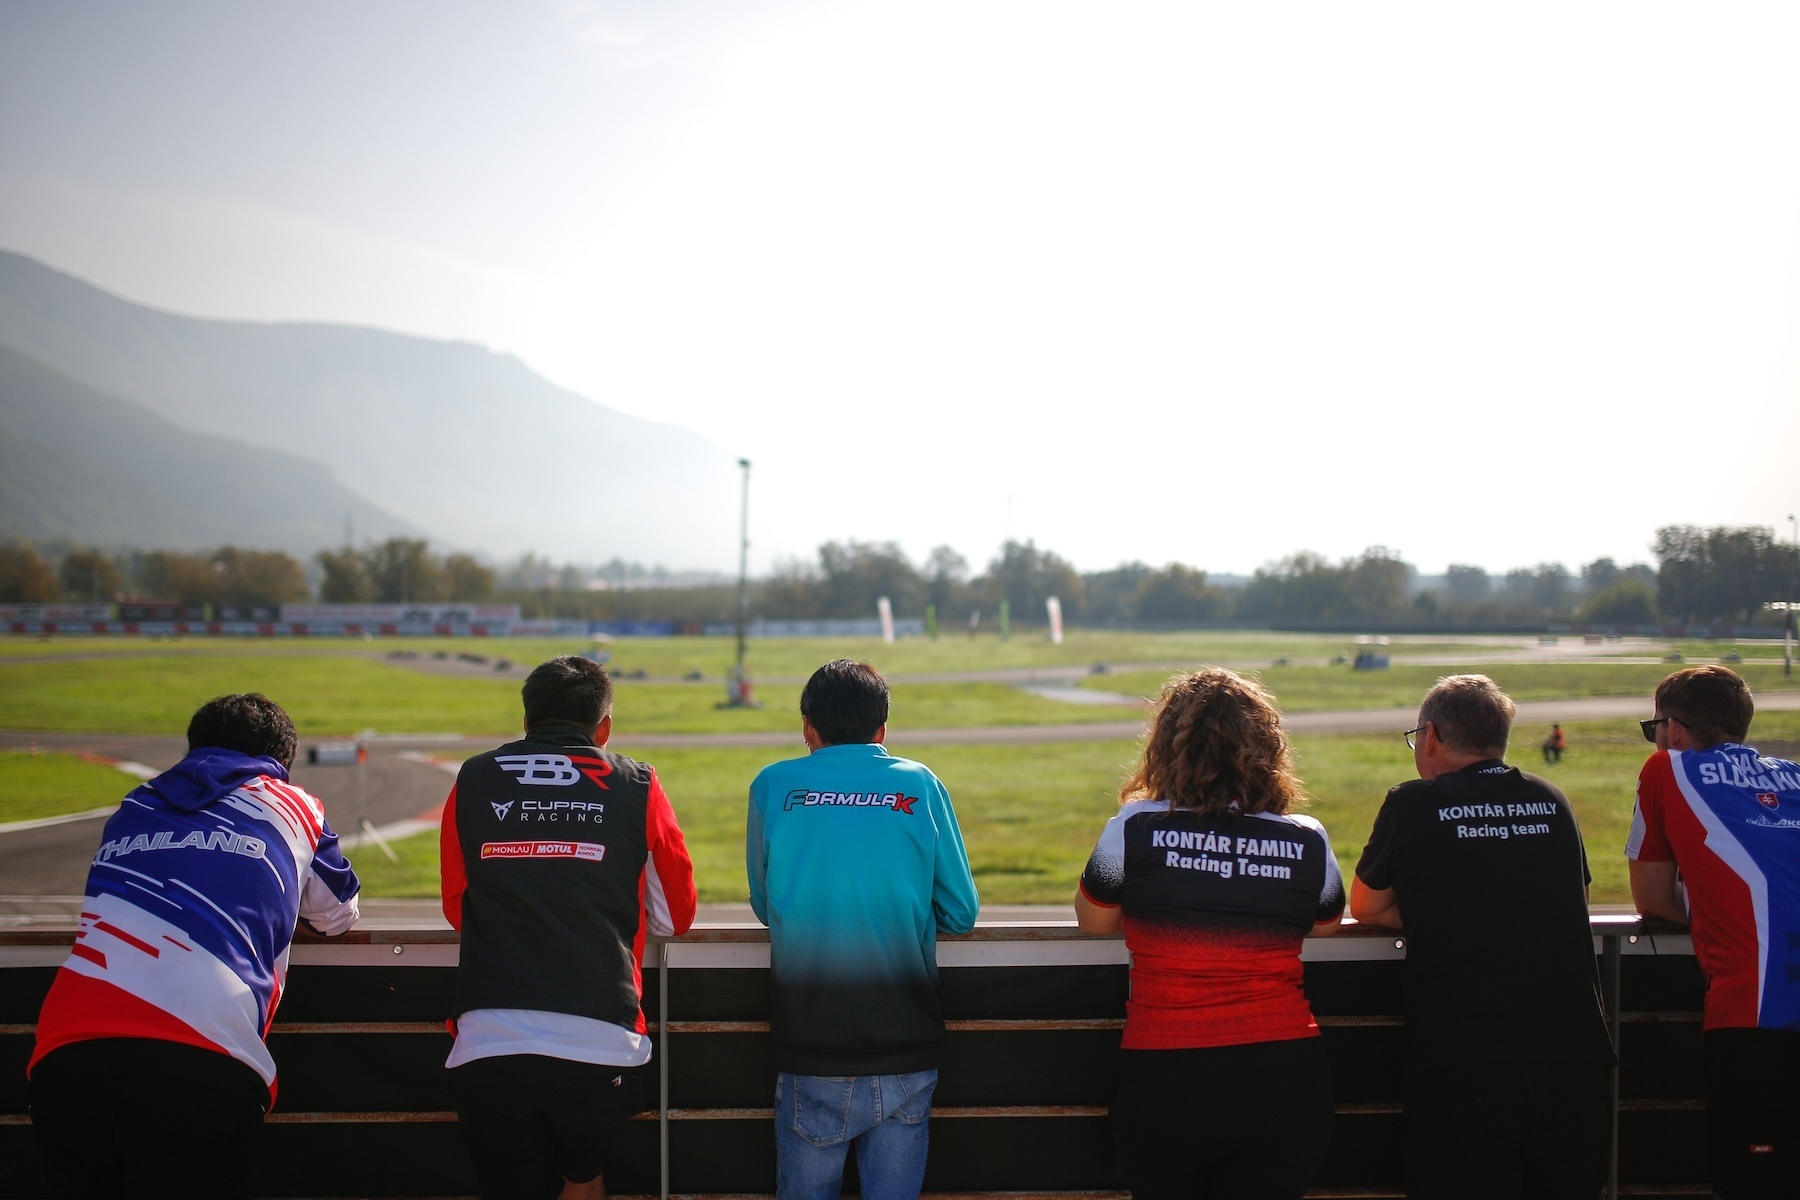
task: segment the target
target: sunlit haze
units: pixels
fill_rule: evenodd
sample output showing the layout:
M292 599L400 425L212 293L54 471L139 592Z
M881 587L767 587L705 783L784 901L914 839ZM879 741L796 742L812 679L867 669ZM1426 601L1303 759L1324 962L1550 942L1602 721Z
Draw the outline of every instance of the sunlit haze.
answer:
M916 558L947 542L980 567L1006 537L1033 538L1090 570L1135 558L1239 573L1302 548L1338 557L1386 544L1428 573L1462 561L1498 570L1544 561L1645 560L1655 527L1670 522L1786 525L1800 500L1800 10L1788 5L1102 4L871 2L538 4L72 4L19 0L0 9L0 244L144 304L205 317L339 322L488 345L608 407L685 425L752 461L753 570L831 539L897 540ZM735 568L672 547L669 567Z

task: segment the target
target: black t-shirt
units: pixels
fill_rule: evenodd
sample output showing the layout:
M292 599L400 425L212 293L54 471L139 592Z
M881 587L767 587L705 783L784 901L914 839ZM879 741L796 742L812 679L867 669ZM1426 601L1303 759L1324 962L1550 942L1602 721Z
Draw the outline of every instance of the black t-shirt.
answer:
M1437 778L1402 783L1389 791L1355 872L1369 888L1395 890L1406 937L1406 1018L1414 1064L1445 1060L1611 1060L1585 894L1589 876L1580 830L1567 800L1553 784L1489 759Z

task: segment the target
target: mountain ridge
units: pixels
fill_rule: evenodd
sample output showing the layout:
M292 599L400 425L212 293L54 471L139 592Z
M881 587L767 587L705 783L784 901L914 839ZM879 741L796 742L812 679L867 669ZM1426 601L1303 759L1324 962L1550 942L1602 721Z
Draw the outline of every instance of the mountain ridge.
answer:
M191 550L230 544L283 549L304 555L339 542L346 517L371 536L430 536L344 488L325 466L281 452L255 448L229 438L185 430L149 411L81 383L9 347L0 344L0 533L34 539Z
M343 486L411 525L432 529L450 542L507 558L529 547L570 559L626 558L704 567L730 563L735 547L736 471L734 458L684 426L627 416L540 377L521 360L466 341L438 341L358 326L328 323L224 321L176 314L134 303L22 255L0 250L0 342L90 387L142 407L183 428L291 453L327 466Z

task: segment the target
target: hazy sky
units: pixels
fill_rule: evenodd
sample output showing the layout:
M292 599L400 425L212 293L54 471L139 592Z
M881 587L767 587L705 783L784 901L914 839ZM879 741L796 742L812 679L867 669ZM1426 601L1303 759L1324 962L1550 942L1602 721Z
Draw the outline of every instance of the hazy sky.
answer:
M490 345L610 407L688 425L754 463L751 527L759 566L841 537L899 540L914 556L947 541L980 566L1010 532L1095 568L1132 558L1242 572L1298 548L1342 557L1384 543L1422 567L1644 558L1655 526L1673 521L1778 525L1800 499L1800 7L1670 4L1123 4L856 2L93 4L12 0L0 8L0 243L141 302L199 316L340 321Z

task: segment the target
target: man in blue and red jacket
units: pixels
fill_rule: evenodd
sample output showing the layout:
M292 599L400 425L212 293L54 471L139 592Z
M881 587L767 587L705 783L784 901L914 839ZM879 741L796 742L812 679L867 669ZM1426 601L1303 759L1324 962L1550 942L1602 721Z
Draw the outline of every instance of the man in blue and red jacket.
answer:
M275 1065L263 1043L281 995L296 922L332 936L356 922L358 884L317 799L288 781L297 743L294 725L279 705L255 693L220 697L201 707L187 727L188 755L173 768L131 792L107 823L89 872L76 943L45 998L30 1064L31 1114L55 1195L248 1196L256 1132L276 1090ZM172 1147L191 1146L198 1130L206 1134L203 1152L173 1152Z
M1634 902L1642 915L1689 924L1696 958L1705 979L1703 1043L1707 1098L1708 1157L1715 1194L1735 1200L1793 1196L1800 1171L1800 935L1800 763L1762 755L1745 743L1755 708L1745 680L1724 666L1700 666L1673 673L1655 690L1653 718L1639 722L1656 749L1642 768L1626 851Z

